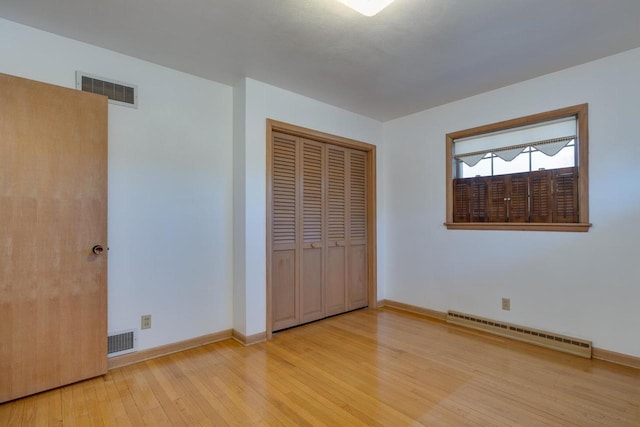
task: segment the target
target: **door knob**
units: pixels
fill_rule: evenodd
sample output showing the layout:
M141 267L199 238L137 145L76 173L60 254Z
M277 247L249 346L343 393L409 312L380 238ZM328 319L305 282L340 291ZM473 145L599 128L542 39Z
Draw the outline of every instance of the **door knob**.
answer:
M92 248L92 252L96 255L100 255L104 250L104 248L100 245L96 245Z

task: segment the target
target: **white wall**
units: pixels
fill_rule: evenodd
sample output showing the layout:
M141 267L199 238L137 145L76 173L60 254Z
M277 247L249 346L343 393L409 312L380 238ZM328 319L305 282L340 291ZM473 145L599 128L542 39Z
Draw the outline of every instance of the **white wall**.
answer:
M248 336L266 331L266 122L269 118L377 145L381 142L382 126L379 122L261 82L246 78L235 90L245 95L245 141L243 166L245 170L244 204L244 242L235 242L244 248L243 258L236 259L237 267L244 271L243 282L237 274L235 287L242 290L236 294L244 296L244 301L235 301L236 311L239 305L244 308L245 319L244 324L236 323L236 329ZM382 205L382 194L378 199L378 207ZM383 267L383 263L379 260L379 273ZM382 156L378 153L379 165Z
M442 311L451 309L589 339L599 348L640 356L638 328L640 324L640 267L638 245L640 238L640 144L637 137L638 105L640 98L640 48L617 55L405 117L384 124L384 216L386 223L386 245L381 247L386 261L385 295L389 299ZM594 225L588 233L445 230L445 133L586 102L589 103L590 155L590 220ZM511 312L501 310L501 297L511 297Z
M232 88L65 38L0 19L0 72L69 87L75 87L75 71L79 70L139 85L139 109L109 105L109 235L108 322L110 331L139 327L141 314L152 314L152 328L139 334L139 348L144 349L232 328Z

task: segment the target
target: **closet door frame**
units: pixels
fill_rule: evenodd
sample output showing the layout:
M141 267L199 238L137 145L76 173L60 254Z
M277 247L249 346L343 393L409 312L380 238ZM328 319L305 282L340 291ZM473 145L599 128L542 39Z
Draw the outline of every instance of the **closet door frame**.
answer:
M277 132L328 144L358 150L366 153L366 180L367 184L366 193L367 200L366 209L367 263L367 290L368 308L377 308L377 272L376 197L376 146L371 144L339 136L270 119L266 119L266 126L266 159L267 163L266 216L266 300L267 304L266 335L269 340L272 335L272 273L271 269L272 261L272 202L273 196L272 181L273 171L272 167L273 161L273 133Z

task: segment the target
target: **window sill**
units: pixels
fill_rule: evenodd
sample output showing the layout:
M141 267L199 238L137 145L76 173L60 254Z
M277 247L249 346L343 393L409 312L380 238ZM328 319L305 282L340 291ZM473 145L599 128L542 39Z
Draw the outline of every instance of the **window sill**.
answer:
M551 231L574 232L588 232L592 224L590 223L477 223L443 223L450 230L502 230L525 231Z

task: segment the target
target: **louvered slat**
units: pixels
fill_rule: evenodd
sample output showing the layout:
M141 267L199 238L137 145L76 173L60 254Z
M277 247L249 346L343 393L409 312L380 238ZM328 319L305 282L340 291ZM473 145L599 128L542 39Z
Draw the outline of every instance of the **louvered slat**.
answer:
M366 184L365 153L352 150L350 153L350 177L349 175L350 197L349 204L350 210L350 239L360 239L364 240L366 237Z
M565 169L557 171L555 177L555 222L570 223L578 222L579 217L578 212L578 207L577 168L572 168L569 171Z
M304 242L310 243L322 241L322 146L314 143L304 142L303 147L303 234Z
M345 227L345 150L339 149L327 146L328 168L327 197L328 201L327 212L327 236L330 241L335 241L344 240L346 236Z
M454 210L453 214L454 218L454 222L469 222L470 204L469 184L469 180L463 179L455 179L453 183L454 201Z
M484 178L473 178L470 183L471 201L470 199L471 211L471 222L485 222L488 220L487 203L487 180Z
M508 222L508 217L507 207L508 201L508 188L507 177L503 176L498 176L490 179L489 182L489 221L494 222Z
M539 171L537 172L533 172L530 177L530 216L531 222L551 222L552 218L551 199L551 183L549 171Z
M509 222L528 222L528 196L529 192L528 185L528 174L511 175L510 192Z
M276 137L273 143L273 244L295 243L296 237L296 149L294 140L289 140Z

